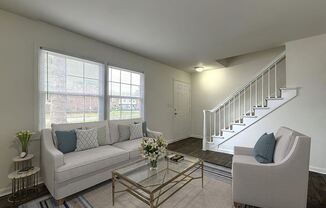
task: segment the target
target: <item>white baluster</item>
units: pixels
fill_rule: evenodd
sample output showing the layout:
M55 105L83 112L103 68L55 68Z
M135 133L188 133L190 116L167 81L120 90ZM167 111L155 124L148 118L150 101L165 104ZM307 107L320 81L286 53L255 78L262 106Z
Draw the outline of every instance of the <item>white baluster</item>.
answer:
M244 110L243 114L246 115L246 86L244 89L244 108L243 106Z
M258 105L258 78L256 78L255 89L255 94L256 108Z
M229 122L228 125L230 130L231 116L231 98L229 101L229 116L228 114L229 120L228 118Z
M277 63L275 63L275 93L274 97L277 98L278 97L277 88Z
M209 113L209 137L208 141L212 140L211 139L212 133L212 116L210 115L212 115L210 111Z
M216 136L216 115L217 111L215 111L214 114L214 118L213 118L214 120L213 124L214 122L214 129L213 127L214 131L214 136Z
M206 112L207 111L203 110L203 122L204 120L203 125L203 142L202 147L203 151L206 151L207 150L206 139Z
M261 96L262 101L261 105L263 108L264 103L263 99L264 101L264 71L262 74L262 98Z
M219 130L219 135L220 137L221 123L221 106L219 109L219 125L218 132Z
M241 96L241 91L240 91L238 96L239 100L238 98L239 102L239 122L240 124L241 114L241 103L240 96L241 98L240 94Z
M268 98L270 98L270 68L268 68Z
M251 90L252 86L252 84L251 81L249 85L250 89L250 93L249 106L249 110L251 116L252 108L252 88Z
M236 122L236 118L235 105L236 97L237 96L233 97L233 122L235 123Z
M226 129L226 105L224 103L224 129Z

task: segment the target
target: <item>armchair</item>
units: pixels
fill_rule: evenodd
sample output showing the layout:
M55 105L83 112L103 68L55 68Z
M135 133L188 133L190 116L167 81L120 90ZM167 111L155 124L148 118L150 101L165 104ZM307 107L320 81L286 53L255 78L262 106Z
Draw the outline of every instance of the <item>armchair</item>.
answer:
M233 200L236 207L241 204L251 205L266 208L306 208L309 170L310 146L310 138L297 132L285 127L281 127L275 135L277 141L274 154L274 163L266 164L258 163L252 155L252 149L244 147L235 147L232 168L232 173L233 177L232 186Z

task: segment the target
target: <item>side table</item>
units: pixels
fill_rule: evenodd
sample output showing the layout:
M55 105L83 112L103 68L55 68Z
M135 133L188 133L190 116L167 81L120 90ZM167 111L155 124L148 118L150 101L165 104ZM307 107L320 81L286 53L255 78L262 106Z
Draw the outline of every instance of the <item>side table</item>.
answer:
M38 167L34 167L26 171L19 171L23 169L23 168L32 167L32 161L33 155L29 153L26 157L22 158L18 156L13 158L14 165L15 167L15 171L14 171L8 175L8 179L12 180L12 193L10 197L9 196L8 201L13 203L15 204L24 202L28 200L31 193L29 192L38 192L38 187L40 168Z

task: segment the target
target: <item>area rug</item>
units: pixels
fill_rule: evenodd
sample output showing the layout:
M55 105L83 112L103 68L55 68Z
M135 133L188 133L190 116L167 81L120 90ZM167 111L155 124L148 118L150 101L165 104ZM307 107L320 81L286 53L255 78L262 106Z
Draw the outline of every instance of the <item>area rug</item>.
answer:
M159 207L166 208L203 208L201 207L210 208L229 208L233 207L230 181L222 179L217 176L209 174L205 174L204 181L204 188L202 189L200 180L195 180L188 184L182 189L175 194ZM69 198L65 202L60 208L113 208L111 194L111 183L104 183ZM149 206L127 193L120 193L116 195L114 208L144 208ZM54 199L49 196L47 196L20 206L19 208L56 208Z

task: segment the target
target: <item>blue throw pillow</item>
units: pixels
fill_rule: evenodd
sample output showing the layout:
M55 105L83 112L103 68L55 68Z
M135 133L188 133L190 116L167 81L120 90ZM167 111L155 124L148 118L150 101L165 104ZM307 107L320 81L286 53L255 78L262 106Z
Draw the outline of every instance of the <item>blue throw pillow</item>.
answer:
M273 163L274 152L276 143L275 137L273 133L269 134L266 133L262 135L257 142L254 147L253 152L255 159L260 163Z
M57 139L58 147L59 151L60 151L65 154L65 153L74 152L76 148L77 139L76 135L75 130L70 130L72 131L57 131L55 132Z

